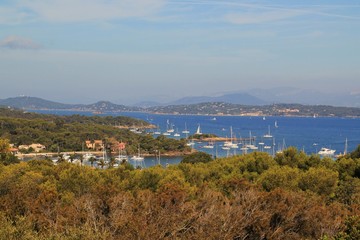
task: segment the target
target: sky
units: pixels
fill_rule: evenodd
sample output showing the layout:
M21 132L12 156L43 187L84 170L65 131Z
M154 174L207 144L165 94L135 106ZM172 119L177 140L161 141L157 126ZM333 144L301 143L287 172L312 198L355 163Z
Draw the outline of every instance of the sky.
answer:
M165 102L188 96L206 96L228 92L245 92L250 89L259 88L295 87L330 92L360 92L360 1L342 0L323 1L311 0L301 1L275 0L271 1L255 0L196 0L4 0L0 0L0 99L22 95L38 97L65 103L91 103L101 100L107 100L120 104L128 104L146 100Z

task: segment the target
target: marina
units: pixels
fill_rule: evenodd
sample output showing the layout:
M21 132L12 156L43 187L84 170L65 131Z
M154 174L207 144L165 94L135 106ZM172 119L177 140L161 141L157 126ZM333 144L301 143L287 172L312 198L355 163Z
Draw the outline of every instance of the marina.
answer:
M189 140L187 145L198 151L204 151L216 157L223 157L231 155L248 153L254 151L263 151L273 155L287 147L293 146L307 154L318 154L323 156L321 149L326 148L336 151L329 156L335 156L341 154L345 151L345 140L347 152L352 152L360 142L360 119L356 118L318 117L314 118L310 117L286 117L266 116L265 120L262 116L216 116L216 122L212 117L199 115L164 115L138 112L127 112L111 113L109 112L102 115L119 116L127 116L145 120L158 127L141 131L141 134L153 134L155 138L161 133L165 133L166 137L178 139L185 138ZM69 115L73 114L92 115L92 112L75 112L71 111L65 112L61 111L59 115ZM154 156L144 156L145 165L148 166L154 160ZM182 157L173 157L168 163L180 162ZM54 111L36 111L42 113L46 113L57 114ZM213 134L217 137L207 137L207 134ZM191 138L197 134L199 138ZM177 159L172 162L173 158Z

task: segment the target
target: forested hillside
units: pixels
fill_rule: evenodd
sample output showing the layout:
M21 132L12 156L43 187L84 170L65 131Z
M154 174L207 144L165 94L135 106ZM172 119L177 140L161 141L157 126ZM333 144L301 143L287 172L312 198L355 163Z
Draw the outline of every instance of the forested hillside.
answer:
M55 166L48 160L36 160L4 166L0 164L0 239L252 239L360 239L360 146L355 152L335 161L328 158L321 159L317 156L308 156L294 148L289 148L274 158L265 153L256 152L247 155L215 160L205 163L183 163L165 168L159 166L141 170L133 169L131 165L125 164L116 169L103 170L66 163L62 163Z
M155 150L159 150L163 152L185 152L190 150L185 144L185 140L179 141L161 136L156 139L148 135L141 135L130 132L127 128L135 126L144 128L151 127L147 122L133 118L120 116L116 117L109 116L105 117L95 116L89 117L77 115L67 116L43 115L42 114L28 113L16 110L0 108L0 137L7 139L16 146L24 144L39 143L46 146L47 151L56 152L60 149L60 151L79 151L84 150L84 141L99 139L109 143L116 141L122 141L127 143L127 150L129 154L136 153L139 145L143 153L149 153L153 154Z

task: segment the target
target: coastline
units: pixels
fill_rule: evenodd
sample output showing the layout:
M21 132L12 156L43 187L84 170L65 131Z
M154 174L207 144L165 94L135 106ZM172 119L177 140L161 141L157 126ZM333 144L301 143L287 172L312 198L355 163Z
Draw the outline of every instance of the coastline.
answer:
M75 155L73 154L83 155L89 153L87 154L92 154L96 156L102 156L103 152L101 151L72 151L68 152L64 152L56 153L48 152L30 153L24 154L20 153L14 155L20 159L26 158L45 157L52 157L57 156L60 154ZM162 153L161 156L178 157L184 156L192 153L197 150L192 149L194 150L187 152L174 152ZM155 155L156 154L149 153L145 153L141 156L148 157L154 157ZM115 157L117 156L117 152L112 152L113 156ZM131 156L133 155L129 155L127 156Z
M249 113L239 114L215 114L185 113L171 112L173 113L156 112L152 112L144 110L145 111L105 111L100 114L93 114L93 110L75 109L53 109L41 108L33 109L30 108L26 109L21 109L26 111L27 110L36 112L37 111L60 111L65 112L74 111L91 113L95 116L106 116L106 113L139 113L159 115L186 116L198 116L221 117L223 116L228 117L291 117L295 117L314 118L314 114L306 114L308 115L300 114L299 115L293 114L263 114L255 113L253 114ZM356 116L350 115L343 116L321 115L317 114L315 118L351 118L356 119L360 118L360 116ZM52 115L57 115L52 113L46 113ZM131 126L127 128L132 128ZM137 127L140 128L142 127Z

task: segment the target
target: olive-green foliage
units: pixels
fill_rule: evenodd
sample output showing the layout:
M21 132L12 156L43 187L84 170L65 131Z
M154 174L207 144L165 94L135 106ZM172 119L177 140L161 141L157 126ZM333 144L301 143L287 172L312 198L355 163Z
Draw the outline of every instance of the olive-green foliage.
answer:
M0 138L0 163L7 165L20 162L19 161L19 159L11 153L10 149L10 145L8 140Z
M350 153L350 157L353 159L360 158L360 143L357 148L352 152Z
M211 155L203 152L196 152L185 156L182 160L181 163L206 163L210 161L212 161L212 159Z
M292 150L283 157L273 157L265 153L254 153L192 164L183 163L166 167L159 166L138 170L125 163L116 168L108 169L96 169L86 166L79 166L64 162L54 165L50 160L35 160L8 165L0 164L0 239L240 239L359 239L360 180L355 173L354 168L346 169L356 163L356 159L339 159L331 164L326 160L305 156ZM295 158L296 164L289 160Z
M319 168L311 168L307 171L303 173L300 180L299 181L299 188L305 191L308 190L316 193L320 195L329 196L333 196L335 192L337 186L338 180L338 173L328 169L321 167Z
M0 137L9 139L12 144L19 145L37 143L42 144L46 146L47 151L56 152L60 149L62 151L80 151L84 149L84 142L87 140L93 140L98 139L106 141L112 138L116 140L126 142L127 144L127 153L132 154L137 152L139 145L143 153L153 154L157 151L163 152L181 152L190 150L186 145L185 140L178 141L161 136L156 139L149 135L138 135L126 129L115 127L120 126L129 127L134 126L150 126L144 121L122 116L118 117L114 117L108 116L104 117L96 116L89 117L77 115L67 116L61 116L45 115L30 113L24 113L20 111L0 109Z
M265 190L269 191L273 190L277 188L284 188L290 190L297 190L298 188L298 182L300 177L300 173L299 169L295 168L292 168L288 166L276 166L263 173L259 178L258 180L259 182Z
M349 176L353 177L360 178L360 158L355 158L341 157L337 161L336 160L339 173L342 178Z
M337 235L335 238L337 240L349 240L360 239L360 216L358 215L356 216L351 216L346 219L345 224L345 230Z

